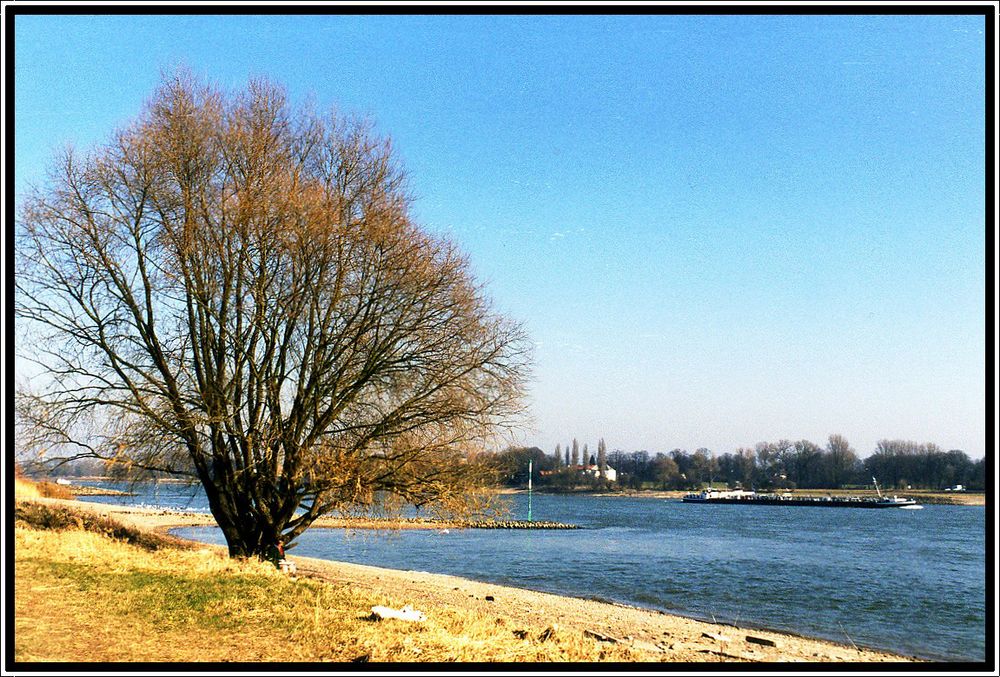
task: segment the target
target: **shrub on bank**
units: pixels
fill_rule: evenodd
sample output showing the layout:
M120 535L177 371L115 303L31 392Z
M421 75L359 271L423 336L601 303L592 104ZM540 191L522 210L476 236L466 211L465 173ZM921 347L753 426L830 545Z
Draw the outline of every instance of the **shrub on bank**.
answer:
M41 530L63 530L74 529L94 532L152 551L156 551L166 547L187 549L192 546L184 540L145 531L124 525L114 520L84 512L75 511L68 508L47 505L29 501L17 502L15 509L15 523Z
M43 481L35 483L42 497L69 500L75 499L75 495L71 489L63 485L52 482Z

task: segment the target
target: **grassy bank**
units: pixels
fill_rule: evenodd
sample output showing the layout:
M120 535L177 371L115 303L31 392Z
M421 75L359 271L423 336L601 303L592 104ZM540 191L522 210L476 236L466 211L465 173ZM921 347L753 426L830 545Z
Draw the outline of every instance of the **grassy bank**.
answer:
M400 608L407 600L341 583L303 577L291 579L265 563L232 561L217 548L182 548L163 540L153 547L130 543L87 529L94 526L79 515L68 528L38 529L19 520L15 529L15 631L14 656L16 661L269 661L627 661L643 658L629 647L608 645L576 633L555 629L547 633L511 627L504 618L472 610L443 607L430 609L425 623L370 620L372 605ZM52 524L65 525L66 519L51 519Z

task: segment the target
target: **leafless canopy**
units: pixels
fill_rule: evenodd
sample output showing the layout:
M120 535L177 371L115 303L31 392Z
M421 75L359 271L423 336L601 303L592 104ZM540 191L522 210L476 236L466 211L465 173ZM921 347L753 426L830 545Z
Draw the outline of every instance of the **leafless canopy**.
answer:
M49 375L43 390L23 397L20 411L40 438L65 450L198 477L233 555L261 554L279 537L291 541L321 515L387 492L419 504L462 499L476 472L468 455L499 427L513 424L520 415L528 345L520 327L495 314L471 278L466 261L451 243L424 232L410 221L403 174L387 140L376 137L366 123L291 108L281 87L258 80L233 96L181 74L165 79L140 118L86 158L66 151L45 188L34 192L21 209L17 243L16 304L18 323L32 338L20 351L36 358Z

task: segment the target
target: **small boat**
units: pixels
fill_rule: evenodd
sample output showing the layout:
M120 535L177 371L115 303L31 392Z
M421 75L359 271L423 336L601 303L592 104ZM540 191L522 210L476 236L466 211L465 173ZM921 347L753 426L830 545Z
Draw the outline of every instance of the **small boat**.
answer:
M877 479L873 476L872 479L879 497L879 503L884 504L884 507L897 507L907 509L922 509L923 506L917 504L915 500L911 499L903 498L893 495L891 498L887 496L883 496L878 486Z

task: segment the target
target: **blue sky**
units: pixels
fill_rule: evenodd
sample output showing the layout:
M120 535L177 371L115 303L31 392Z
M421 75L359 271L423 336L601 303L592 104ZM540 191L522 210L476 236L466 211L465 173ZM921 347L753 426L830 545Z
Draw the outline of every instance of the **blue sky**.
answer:
M370 115L393 140L411 176L417 220L459 242L500 310L522 321L538 347L530 397L534 420L520 440L551 451L557 443L607 441L609 449L664 451L705 446L719 454L766 440L806 438L824 444L829 433L843 433L863 457L884 437L931 442L981 457L985 450L985 50L983 17L769 16L17 16L15 26L15 200L30 183L42 182L49 158L62 143L91 146L137 114L164 71L183 65L224 87L239 88L251 75L266 75L286 85L292 97Z

